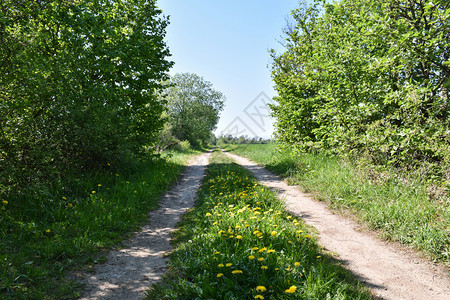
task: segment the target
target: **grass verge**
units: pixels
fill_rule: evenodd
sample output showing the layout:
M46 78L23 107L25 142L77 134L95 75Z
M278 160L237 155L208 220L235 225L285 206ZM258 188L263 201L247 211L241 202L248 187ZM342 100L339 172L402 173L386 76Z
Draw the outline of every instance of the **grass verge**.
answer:
M80 284L68 277L69 272L76 272L103 260L101 253L122 240L129 233L139 227L146 218L149 210L157 207L159 198L179 176L188 158L197 152L189 151L184 153L170 152L163 154L163 158L154 158L133 167L115 167L112 162L103 172L73 176L64 184L60 183L52 187L43 187L39 192L33 191L21 194L15 198L3 199L0 205L0 299L60 299L79 297Z
M342 161L336 158L310 154L305 154L294 156L277 149L276 145L228 145L225 149L246 157L265 166L270 170L288 179L291 183L299 185L302 189L313 194L315 198L328 202L332 208L348 211L355 215L372 229L379 231L383 238L397 241L421 251L429 257L448 265L450 261L450 198L442 194L440 198L430 197L427 189L427 185L417 180L403 180L398 175L388 171L378 172L374 171L371 166L364 166Z
M350 273L339 266L333 260L322 253L314 238L301 221L285 212L282 205L273 192L258 184L248 171L231 161L222 154L214 152L195 207L186 214L174 241L176 248L170 255L169 270L163 282L151 287L148 293L148 299L370 299L370 294L358 282L354 281Z

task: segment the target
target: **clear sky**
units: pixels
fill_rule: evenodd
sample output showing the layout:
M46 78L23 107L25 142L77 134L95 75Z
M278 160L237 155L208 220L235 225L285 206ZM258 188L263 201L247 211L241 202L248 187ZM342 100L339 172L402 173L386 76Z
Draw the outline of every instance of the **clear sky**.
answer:
M173 74L183 72L195 73L213 84L214 88L224 94L227 99L215 135L225 134L270 137L272 133L272 121L267 117L269 112L265 105L275 94L270 74L270 60L269 49L273 48L279 51L283 49L279 42L282 40L282 30L285 26L291 10L298 7L298 0L158 0L158 5L163 11L164 16L170 16L170 23L167 29L166 41L172 54L171 60L176 62L170 73Z

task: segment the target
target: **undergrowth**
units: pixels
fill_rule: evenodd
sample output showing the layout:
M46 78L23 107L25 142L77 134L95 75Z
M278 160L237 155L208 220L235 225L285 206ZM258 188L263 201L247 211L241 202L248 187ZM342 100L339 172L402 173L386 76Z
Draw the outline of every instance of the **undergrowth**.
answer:
M41 186L39 190L34 190L18 193L14 197L4 198L0 204L0 299L56 299L73 298L80 295L80 285L70 274L76 273L103 260L101 253L121 241L133 230L137 229L146 218L149 210L157 207L160 197L172 183L176 181L188 157L195 152L167 152L161 157L153 157L141 162L130 162L125 166L115 166L114 162L108 163L104 170L94 173L74 174L64 182L58 182L51 186Z

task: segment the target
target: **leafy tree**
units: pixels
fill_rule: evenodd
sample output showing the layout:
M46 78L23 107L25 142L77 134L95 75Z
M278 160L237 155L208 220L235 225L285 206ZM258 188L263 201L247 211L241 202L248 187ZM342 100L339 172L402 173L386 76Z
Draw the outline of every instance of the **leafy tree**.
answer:
M174 75L171 79L170 85L167 89L168 113L168 121L172 127L172 132L175 137L180 140L187 140L195 147L206 145L213 135L212 132L216 127L219 117L220 111L222 111L224 106L225 97L221 92L214 90L212 84L196 74L188 73L182 73Z
M282 142L304 149L320 149L333 153L366 153L375 163L389 163L401 167L409 167L420 164L449 165L450 159L448 128L450 124L449 108L449 93L445 83L450 76L449 63L450 5L448 1L397 1L342 0L338 3L327 3L323 1L315 1L312 6L304 4L292 12L294 23L285 30L286 38L286 52L279 54L272 51L273 62L272 69L273 78L279 95L276 99L280 105L271 107L277 120L277 135Z
M167 20L160 17L161 12L153 1L137 0L94 0L23 1L5 0L0 3L0 169L3 184L7 186L55 177L68 168L78 169L104 165L108 162L118 163L124 156L137 153L154 141L162 124L161 115L165 104L158 99L155 92L162 88L160 82L167 79L167 72L172 63L165 60L169 53L164 41Z

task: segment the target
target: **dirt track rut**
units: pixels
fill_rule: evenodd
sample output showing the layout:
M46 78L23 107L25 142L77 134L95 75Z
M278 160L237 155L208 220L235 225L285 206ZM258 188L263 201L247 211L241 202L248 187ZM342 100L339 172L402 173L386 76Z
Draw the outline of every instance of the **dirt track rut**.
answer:
M264 168L247 159L230 153L226 153L237 162L252 172L262 184L278 192L280 198L284 200L287 210L293 214L299 216L308 224L313 226L318 230L319 243L327 250L337 254L337 258L363 282L372 290L374 295L383 299L427 300L450 299L450 281L448 275L442 268L421 259L400 246L386 243L374 237L372 233L361 231L359 225L353 221L332 212L324 202L317 201L300 191L296 186L290 186Z
M160 208L149 213L148 223L128 241L123 249L115 250L108 254L106 263L99 265L92 274L87 275L84 296L80 299L110 299L131 300L144 298L146 289L153 283L159 280L166 270L166 258L163 256L171 250L170 235L175 229L183 213L194 205L194 201L209 160L210 152L194 157L186 168L180 180L163 198L160 202Z

